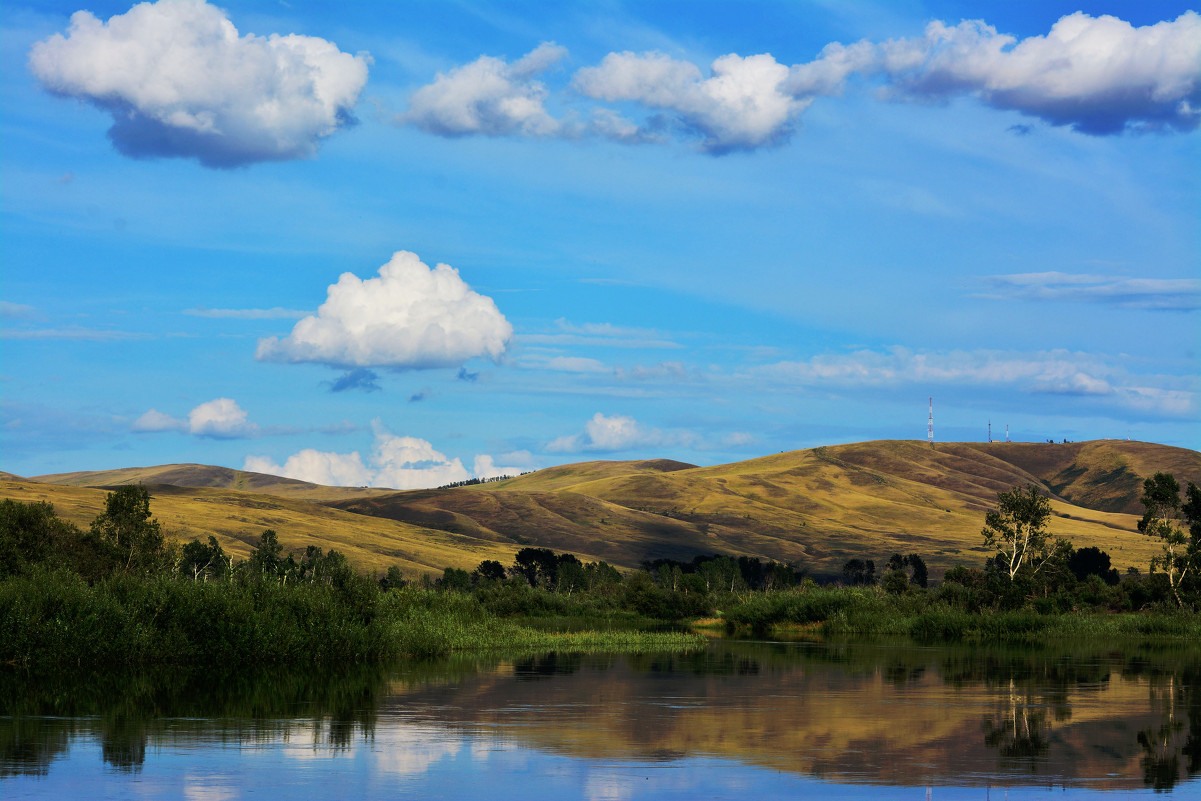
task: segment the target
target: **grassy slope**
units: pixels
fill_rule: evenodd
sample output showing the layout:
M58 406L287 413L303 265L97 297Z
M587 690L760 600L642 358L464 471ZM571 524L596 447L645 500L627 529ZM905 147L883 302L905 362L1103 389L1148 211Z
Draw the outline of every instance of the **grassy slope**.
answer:
M688 559L698 554L720 552L803 562L811 571L836 572L848 557L887 558L892 552L921 552L936 573L956 563L980 564L985 556L980 531L984 514L1000 491L1031 482L1050 488L1056 513L1050 529L1080 547L1095 545L1109 552L1118 568L1145 568L1156 544L1136 532L1142 478L1160 469L1201 485L1201 453L1124 440L1061 444L945 443L934 449L919 441L879 441L787 452L727 465L697 467L667 460L588 462L552 468L505 481L453 489L400 492L325 487L234 470L188 465L42 477L46 481L97 486L142 481L202 484L228 500L233 486L289 497L264 499L271 504L291 504L295 518L239 513L187 510L187 498L204 499L200 492L185 492L168 514L156 497L155 511L164 522L203 534L209 517L226 532L244 531L255 538L266 524L275 527L289 548L320 541L344 551L360 565L472 566L487 557L506 562L514 550L525 545L552 548L629 567L657 557ZM404 538L406 551L393 543Z
M302 552L310 545L341 550L358 568L381 573L392 565L399 565L409 576L426 572L440 573L445 566L473 567L484 559L497 559L508 564L517 548L436 530L426 529L388 519L358 515L312 502L218 488L147 485L151 495L151 510L170 535L182 541L214 535L227 552L244 559L265 528L274 528L286 549ZM49 501L61 516L85 528L104 508L105 489L56 485L29 481L0 480L0 496L25 502Z
M1017 443L999 443L967 446L1006 461L1038 477L1063 498L1078 505L1105 511L1142 515L1143 509L1138 499L1141 495L1143 479L1161 471L1173 474L1184 486L1189 480L1201 486L1201 455L1195 451L1150 443L1115 440L1102 440L1056 445Z

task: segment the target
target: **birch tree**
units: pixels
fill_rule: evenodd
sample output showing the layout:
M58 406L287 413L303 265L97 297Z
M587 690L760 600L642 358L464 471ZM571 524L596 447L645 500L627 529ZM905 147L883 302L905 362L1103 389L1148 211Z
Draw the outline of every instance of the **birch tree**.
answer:
M987 547L996 548L999 559L1006 566L1011 581L1025 567L1032 576L1050 560L1054 552L1046 525L1052 513L1049 499L1040 493L1035 485L1029 485L1026 489L1016 488L997 494L997 508L988 511L982 533Z

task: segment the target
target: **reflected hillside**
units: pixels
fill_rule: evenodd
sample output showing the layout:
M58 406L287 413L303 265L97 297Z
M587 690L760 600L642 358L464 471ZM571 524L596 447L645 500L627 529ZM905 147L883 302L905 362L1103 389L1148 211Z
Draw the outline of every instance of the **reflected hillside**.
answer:
M689 756L717 756L780 770L845 781L909 785L982 783L1090 785L1110 788L1169 787L1199 773L1198 746L1201 731L1201 652L1142 651L1087 653L867 646L733 644L692 656L609 658L555 656L507 664L462 685L397 687L386 712L457 726L488 729L538 748L590 759L674 759Z

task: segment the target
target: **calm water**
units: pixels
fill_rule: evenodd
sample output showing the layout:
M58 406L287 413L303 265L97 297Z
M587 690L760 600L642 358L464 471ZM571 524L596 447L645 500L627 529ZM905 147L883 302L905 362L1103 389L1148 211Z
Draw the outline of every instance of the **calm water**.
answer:
M0 798L143 798L206 801L246 798L510 798L514 799L771 798L983 799L1168 797L1201 799L1201 648L1152 647L1006 649L872 644L833 645L718 641L703 653L685 656L596 657L560 654L533 659L456 660L327 676L281 674L204 677L175 672L96 679L4 679L0 687Z

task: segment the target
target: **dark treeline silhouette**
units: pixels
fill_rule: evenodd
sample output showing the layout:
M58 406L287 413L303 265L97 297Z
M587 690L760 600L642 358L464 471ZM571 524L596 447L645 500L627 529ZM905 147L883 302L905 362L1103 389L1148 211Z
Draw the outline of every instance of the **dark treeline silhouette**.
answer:
M472 486L498 482L518 477L521 475L527 475L529 471L514 475L503 475L491 477L479 478L475 477L438 486L436 489L450 489L467 486Z

